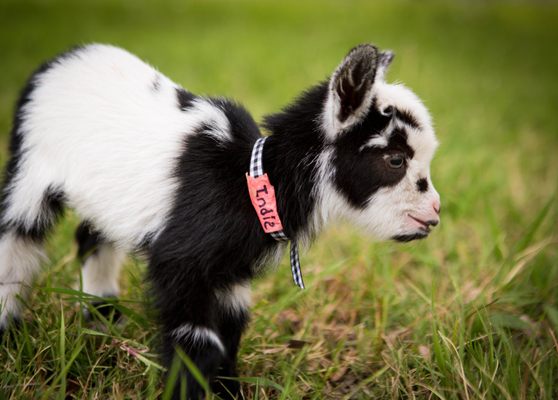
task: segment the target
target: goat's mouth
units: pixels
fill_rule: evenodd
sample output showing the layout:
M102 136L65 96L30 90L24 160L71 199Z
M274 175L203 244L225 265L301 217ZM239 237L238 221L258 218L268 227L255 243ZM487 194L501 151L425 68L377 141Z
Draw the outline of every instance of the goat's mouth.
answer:
M407 214L409 218L410 218L420 225L418 226L419 230L424 232L427 236L430 232L430 229L431 223L418 218L410 214Z
M409 242L415 240L423 239L427 237L429 232L425 231L420 231L410 234L397 235L391 238L394 240L400 242Z
M409 241L424 239L430 234L431 230L430 226L433 224L429 221L425 221L410 214L406 215L413 221L415 226L413 229L412 233L407 233L399 235L392 237L393 240L400 242L411 242Z

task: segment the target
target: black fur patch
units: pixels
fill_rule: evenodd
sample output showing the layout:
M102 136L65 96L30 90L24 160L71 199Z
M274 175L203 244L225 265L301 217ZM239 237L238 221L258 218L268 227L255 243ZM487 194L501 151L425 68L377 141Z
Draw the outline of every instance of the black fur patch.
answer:
M255 275L254 264L279 245L271 236L264 233L249 198L245 175L249 168L252 147L260 135L259 129L249 114L241 106L223 99L208 99L212 104L221 109L230 122L230 140L222 141L208 133L214 128L209 124L201 125L198 134L185 136L185 150L179 160L175 174L180 183L166 227L149 246L149 278L165 339L163 353L167 363L172 359L173 350L170 332L185 323L205 327L219 333L231 356L218 359L222 374L235 375L235 355L247 315L227 320L219 310L221 306L215 296L214 291L247 281ZM315 162L323 147L318 123L315 118L325 99L326 85L302 97L299 104L266 119L267 127L275 132L264 146L263 163L277 194L278 208L287 234L295 239L299 232L308 228L308 221L314 206L313 188L316 168ZM187 352L206 376L218 373L211 370L213 349L199 347L187 348Z
M254 261L277 244L262 231L248 196L245 174L248 170L250 154L253 143L260 137L259 130L252 118L242 107L221 99L208 100L221 109L230 120L231 141L219 141L214 135L202 133L214 129L210 124L200 126L198 135L185 135L184 151L178 161L175 175L180 183L165 229L152 242L147 250L149 261L148 273L155 305L159 311L159 319L163 332L162 355L168 366L174 356L174 345L180 345L208 379L214 377L224 358L220 351L206 342L194 343L183 343L172 336L172 331L185 323L218 331L220 325L219 304L215 296L214 291L252 278ZM199 390L189 374L185 373L188 380L188 390Z
M314 210L316 200L314 190L317 180L318 166L317 162L319 157L325 149L325 140L319 120L327 97L328 84L324 82L303 93L295 102L279 113L266 117L263 125L273 133L266 142L263 155L264 167L276 189L279 214L283 222L285 233L291 238L296 238L299 232L304 231L312 237L314 232L309 231L308 221Z
M414 115L410 112L406 110L397 109L396 112L396 118L400 120L411 127L416 129L420 129L421 125L420 124Z
M263 232L248 195L245 175L249 167L251 151L254 143L260 136L257 126L249 114L240 106L222 99L209 99L212 103L221 109L229 119L231 140L223 143L210 134L188 135L185 140L185 151L180 158L176 174L181 184L165 229L150 248L151 274L153 281L157 283L161 276L172 276L177 285L182 279L189 283L194 276L204 280L211 276L211 287L224 287L251 279L253 263L278 244L271 237ZM277 191L278 209L287 234L293 237L308 226L308 220L314 205L313 185L315 177L315 161L321 150L321 137L317 134L318 124L313 116L320 109L325 93L325 85L318 98L314 95L306 95L303 106L294 107L266 119L267 126L271 129L278 128L266 143L263 156L264 167ZM170 269L169 273L159 273L158 268ZM200 134L211 126L201 126ZM308 118L301 118L300 113L308 113ZM173 300L173 304L188 304ZM309 101L313 109L308 111ZM309 130L305 122L312 125ZM303 158L309 162L300 163Z
M30 228L22 224L11 226L20 236L27 237L36 241L42 240L46 235L48 231L63 213L65 202L65 197L63 192L53 187L49 187L44 194L41 205L40 216Z
M196 98L196 96L186 90L182 88L177 88L176 90L177 100L178 106L180 110L185 111L192 107L193 102Z
M423 193L428 191L428 183L427 179L423 178L422 178L418 180L417 179L416 185L419 192Z
M176 193L173 210L170 214L165 229L150 246L150 275L154 283L180 285L182 293L187 296L192 280L198 278L207 285L211 276L211 287L224 287L251 278L251 264L262 252L262 246L269 247L271 243L261 229L247 193L245 173L248 169L251 147L260 134L257 126L248 113L241 107L220 99L210 100L225 112L231 123L231 141L221 142L210 134L188 135L185 139L185 151L179 160L175 174L180 183L180 188ZM179 302L174 299L167 299L173 304L170 309L187 306L188 302ZM206 124L199 128L200 133L212 130L211 126ZM173 277L172 282L160 281L163 276ZM178 315L187 315L189 312L179 312Z
M226 352L224 359L221 364L217 376L237 378L238 374L236 368L238 350L241 336L249 320L249 316L247 311L234 312L222 309L220 311L219 332L222 337ZM218 379L211 384L212 391L222 399L235 399L234 395L238 394L240 390L240 385L237 381L229 379Z
M78 246L78 256L83 263L87 257L96 253L100 244L104 242L102 235L99 231L95 230L92 224L88 221L83 221L76 230L75 234L75 238L77 242Z
M163 351L162 355L164 360L166 360L166 365L171 365L174 358L176 357L175 352L175 348L181 348L195 364L203 375L209 382L213 382L219 367L223 359L223 353L211 341L199 341L193 346L187 341L183 343L175 338L170 337L166 337L165 343L174 343L174 345ZM181 362L178 377L172 390L173 394L171 398L176 400L181 399L201 400L206 398L204 389L199 384L197 380L190 374L185 365ZM180 395L184 387L185 397ZM231 397L223 397L223 399L231 399Z
M407 133L403 130L394 130L389 137L388 145L384 148L368 147L363 147L372 136L380 134L389 124L391 117L380 114L373 103L367 115L360 123L356 124L338 138L334 144L335 150L333 161L336 172L334 180L339 190L349 201L355 207L364 208L373 194L381 188L394 186L406 175L406 163L403 167L396 169L390 168L386 162L386 156L397 153L402 153L408 160L414 156L414 151L407 143Z
M242 333L249 320L248 310L238 311L225 310L223 305L218 313L220 313L218 330L223 338L223 343L227 351L227 357L229 358L231 369L236 364L236 356L241 336ZM236 372L227 370L226 373L231 375L225 375L228 376L234 376L230 373Z

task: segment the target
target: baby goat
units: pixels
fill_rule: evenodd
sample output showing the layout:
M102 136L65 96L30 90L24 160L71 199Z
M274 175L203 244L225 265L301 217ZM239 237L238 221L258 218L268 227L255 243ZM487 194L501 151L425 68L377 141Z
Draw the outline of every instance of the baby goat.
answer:
M265 117L264 126L271 134L264 145L261 141L252 161L275 187L276 201L267 193L273 216L281 230L275 229L254 209L246 182L254 146L262 134L246 109L226 99L195 96L125 50L105 45L89 45L72 50L41 66L30 78L20 97L15 114L0 213L0 329L21 317L22 306L16 297L25 295L41 265L43 240L66 205L73 208L83 221L78 230L79 254L84 256L83 291L101 297L118 296L118 275L125 254L132 251L147 255L148 276L161 326L163 359L168 366L178 346L193 360L217 393L230 399L240 390L235 380L216 380L217 376L236 376L236 356L242 332L247 324L250 301L250 280L266 263L277 261L285 248L284 238L293 241L294 271L297 266L296 241L310 241L330 219L341 217L362 226L376 238L406 241L425 237L439 221L440 201L430 179L429 165L437 145L429 113L415 94L401 84L387 84L383 77L394 55L365 44L351 50L328 80L308 90L281 112ZM188 399L199 399L203 390L185 370Z

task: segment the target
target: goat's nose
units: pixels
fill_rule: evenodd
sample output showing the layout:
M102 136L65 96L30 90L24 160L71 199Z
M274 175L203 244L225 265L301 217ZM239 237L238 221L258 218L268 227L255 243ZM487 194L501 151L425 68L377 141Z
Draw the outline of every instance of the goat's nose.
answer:
M434 219L426 221L426 224L429 226L437 226L439 223L439 219Z
M432 205L434 210L437 215L439 215L441 210L441 205L440 200L435 200Z
M431 218L426 221L427 226L433 226L433 227L438 225L440 221L440 216L439 218L441 204L439 198L435 200L434 200L432 204L432 207L435 213L436 214L431 214Z

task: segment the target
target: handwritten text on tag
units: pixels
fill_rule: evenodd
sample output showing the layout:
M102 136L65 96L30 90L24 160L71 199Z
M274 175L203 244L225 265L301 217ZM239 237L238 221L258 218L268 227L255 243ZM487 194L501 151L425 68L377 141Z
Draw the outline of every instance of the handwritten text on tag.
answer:
M246 175L250 197L261 224L265 233L277 232L283 230L282 224L278 215L274 188L270 183L267 174L255 178L247 174Z

